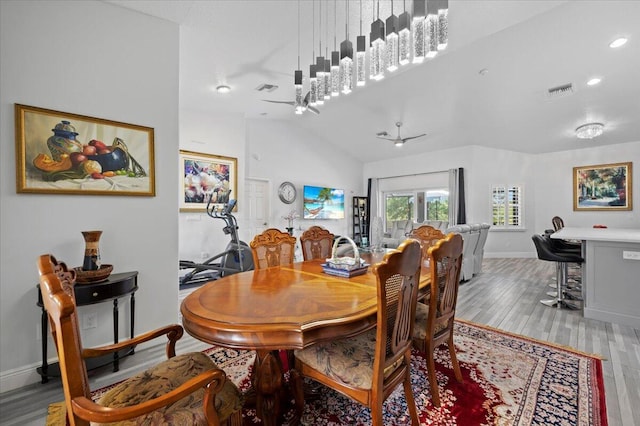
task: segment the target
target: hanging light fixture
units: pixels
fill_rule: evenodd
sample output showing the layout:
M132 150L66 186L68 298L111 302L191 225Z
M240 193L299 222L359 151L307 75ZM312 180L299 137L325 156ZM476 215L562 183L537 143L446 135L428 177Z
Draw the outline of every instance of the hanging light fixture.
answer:
M331 92L331 96L335 97L339 96L340 92L340 53L337 49L337 0L334 0L334 51L331 52L331 66L330 70Z
M331 61L328 55L328 46L327 49L327 57L325 58L324 69L324 100L331 100Z
M303 113L305 109L303 105L303 78L302 71L300 68L300 0L298 0L298 61L298 69L294 73L295 99L295 114L299 115Z
M437 0L430 0L427 4L427 13L425 21L425 58L432 58L436 56L438 52L438 33L439 29L438 6Z
M398 69L399 65L399 37L398 33L399 25L399 19L393 12L393 0L391 0L391 15L387 18L386 23L386 67L388 71L392 72Z
M448 42L448 0L437 0L438 6L438 50L443 50L447 48Z
M324 105L325 83L326 82L325 75L325 59L322 55L322 38L321 34L322 26L322 15L321 11L322 1L320 1L319 12L320 17L319 20L319 45L320 49L319 51L319 55L316 59L317 88L318 93L317 96L317 105Z
M602 123L593 123L588 123L580 126L575 130L577 138L584 139L592 139L596 137L602 135L604 126Z
M410 62L411 50L411 26L410 28L411 19L410 14L406 10L406 0L403 0L403 13L399 15L399 29L398 33L399 55L399 64L402 66L407 64Z
M343 94L349 94L353 88L353 46L349 38L349 0L347 0L346 4L345 27L345 40L340 45L340 68L339 72L340 78L340 87Z
M413 17L411 25L411 29L413 42L412 51L413 59L413 63L420 63L424 61L426 52L425 45L425 29L426 5L425 0L413 0Z
M371 78L375 80L380 80L384 78L384 58L386 50L385 35L385 25L383 21L379 19L379 0L378 0L377 7L377 18L371 25L371 46L372 44L370 60L372 63Z
M364 86L366 83L366 36L362 35L362 0L360 0L360 34L357 38L356 65L356 86Z
M310 88L309 105L313 106L317 106L318 92L318 86L317 71L316 66L314 62L315 58L315 1L312 5L312 17L312 63L309 68Z

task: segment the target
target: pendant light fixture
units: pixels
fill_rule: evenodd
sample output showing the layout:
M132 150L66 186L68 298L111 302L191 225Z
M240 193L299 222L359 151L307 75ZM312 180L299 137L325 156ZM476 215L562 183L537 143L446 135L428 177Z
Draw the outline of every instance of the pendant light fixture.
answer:
M410 62L411 52L411 26L410 28L411 19L410 14L406 10L406 0L403 0L403 13L399 15L399 26L398 37L399 63L402 67Z
M438 50L443 50L447 48L448 42L448 0L438 0Z
M366 83L366 36L362 35L362 0L360 0L360 34L357 38L356 65L356 86L364 86Z
M298 0L298 58L297 69L294 73L295 99L295 114L299 115L304 112L303 99L303 78L302 71L300 68L300 0Z
M317 70L315 62L315 22L315 0L312 5L312 62L309 68L310 86L310 90L309 105L314 106L314 108L317 104L318 94L318 87Z
M321 33L322 27L322 0L320 1L319 12L319 55L316 59L317 88L318 92L317 99L317 105L324 105L325 83L325 59L322 55L322 37Z
M346 3L345 26L345 40L340 45L340 68L339 72L340 78L340 88L343 94L349 94L353 89L353 46L349 38L349 0L347 0Z
M388 71L392 72L398 69L399 65L399 37L398 33L399 25L399 18L394 14L393 5L393 0L391 0L391 14L386 21L386 50L385 54L386 60L386 67Z
M379 19L379 0L378 0L377 7L377 18L371 25L371 42L372 46L370 60L372 63L372 73L371 78L375 80L380 80L384 78L384 71L386 46L385 39L385 25L383 21Z
M425 28L426 6L425 0L413 0L413 15L411 26L411 28L413 43L412 47L413 63L420 63L424 61L426 52L425 45Z
M324 100L331 100L331 61L328 55L328 46L327 49L327 56L325 57L324 74Z
M335 97L339 96L340 92L340 53L337 49L337 0L334 0L334 51L331 52L331 66L330 70L331 92L331 96Z
M425 22L425 49L426 51L425 56L428 58L432 58L436 56L438 52L438 30L439 32L438 4L436 0L430 0L427 4L427 14Z

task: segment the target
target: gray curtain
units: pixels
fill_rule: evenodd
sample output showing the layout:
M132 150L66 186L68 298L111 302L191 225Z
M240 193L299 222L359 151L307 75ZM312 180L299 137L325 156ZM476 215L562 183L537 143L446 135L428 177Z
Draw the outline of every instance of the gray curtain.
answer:
M465 194L464 187L464 168L459 168L457 169L449 169L449 226L453 226L459 224L466 224L466 219Z

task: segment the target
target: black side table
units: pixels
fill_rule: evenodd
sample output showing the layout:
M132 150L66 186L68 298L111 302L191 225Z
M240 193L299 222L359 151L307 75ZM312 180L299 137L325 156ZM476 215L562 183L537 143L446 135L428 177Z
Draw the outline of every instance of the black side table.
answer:
M138 271L112 274L107 280L97 283L85 284L77 283L74 287L76 306L90 305L113 300L113 317L114 343L118 343L118 298L130 294L130 337L134 338L135 304L135 293L138 288L137 279ZM47 361L48 320L48 315L44 307L39 285L37 285L38 300L37 305L42 308L41 320L42 336L42 366L37 368L37 372L42 376L42 383L48 382L48 377L56 377L60 375L58 363L49 365ZM133 354L134 347L114 353L110 356L86 359L87 371L113 363L113 372L119 371L119 358Z

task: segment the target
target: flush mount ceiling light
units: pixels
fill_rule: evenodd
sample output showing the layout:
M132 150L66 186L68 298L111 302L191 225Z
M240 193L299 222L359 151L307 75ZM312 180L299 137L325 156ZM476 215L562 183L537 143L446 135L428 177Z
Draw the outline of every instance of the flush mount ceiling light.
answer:
M611 48L617 48L623 46L628 40L627 38L623 37L619 38L618 38L611 42L609 45Z
M229 86L225 85L220 85L216 87L216 91L221 94L228 93L232 90L231 89Z
M604 126L602 123L587 123L576 128L576 136L581 139L592 139L596 137L602 135Z
M601 82L601 78L595 77L587 81L587 85L592 86L599 84Z

